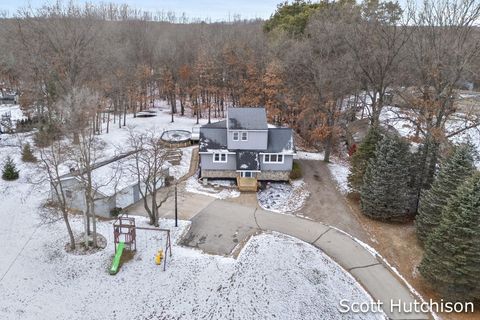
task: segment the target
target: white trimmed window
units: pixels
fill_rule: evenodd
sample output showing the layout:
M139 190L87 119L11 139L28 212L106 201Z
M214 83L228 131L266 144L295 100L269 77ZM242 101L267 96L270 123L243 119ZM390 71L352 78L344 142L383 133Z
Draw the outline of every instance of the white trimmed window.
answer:
M255 177L255 173L251 171L241 171L240 174L241 177L244 178L250 178Z
M214 153L213 156L213 162L217 162L226 163L227 161L227 154L223 153Z
M284 159L283 155L281 154L264 154L264 163L283 163Z
M241 140L243 141L247 141L248 139L248 132L241 132Z
M239 133L238 131L234 131L233 134L233 141L238 141L239 139Z

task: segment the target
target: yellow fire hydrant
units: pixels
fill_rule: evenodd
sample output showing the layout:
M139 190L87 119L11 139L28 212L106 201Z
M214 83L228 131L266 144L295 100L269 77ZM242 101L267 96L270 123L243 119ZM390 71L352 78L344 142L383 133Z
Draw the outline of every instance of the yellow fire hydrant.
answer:
M160 249L155 256L155 261L156 265L160 265L163 258L163 251L164 250Z

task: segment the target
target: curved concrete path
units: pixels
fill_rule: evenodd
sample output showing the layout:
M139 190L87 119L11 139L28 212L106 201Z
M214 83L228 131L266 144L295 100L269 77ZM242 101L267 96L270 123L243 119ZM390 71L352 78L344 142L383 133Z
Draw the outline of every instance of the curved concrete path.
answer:
M391 302L413 303L416 299L404 283L379 259L348 235L324 224L290 215L276 214L230 202L216 199L191 219L192 226L181 244L198 248L209 253L223 255L235 254L241 243L247 241L250 236L266 230L280 232L300 239L313 245L323 251L347 271L370 293L374 300L383 301L384 311L390 319L430 319L429 314L413 313L403 313L396 310L391 311Z

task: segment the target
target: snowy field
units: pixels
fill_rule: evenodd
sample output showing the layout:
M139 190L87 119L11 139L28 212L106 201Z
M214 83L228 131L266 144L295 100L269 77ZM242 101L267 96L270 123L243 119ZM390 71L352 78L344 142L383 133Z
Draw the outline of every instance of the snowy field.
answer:
M302 208L310 194L303 180L297 180L290 183L268 183L265 189L258 191L257 194L258 204L262 209L278 213L294 213Z
M446 129L447 135L460 131L460 133L449 138L450 141L454 143L464 143L468 141L474 145L478 153L480 154L480 128L475 127L462 131L462 129L474 124L470 121L465 120L465 115L461 113L456 113L451 116L450 119L446 124ZM382 111L380 118L383 124L393 126L402 137L413 137L415 134L415 124L412 122L406 119L406 115L399 108L388 106L386 106ZM480 159L477 159L476 165L480 170Z
M27 118L23 113L19 105L0 104L0 117L3 116L9 116L12 123L13 127L15 127L17 121L26 120Z
M171 121L170 108L164 101L156 101L154 109L156 112L156 117L140 117L134 118L132 114L127 115L127 126L120 128L118 127L118 123L115 124L111 121L109 128L109 134L104 134L100 135L100 139L106 143L107 147L104 151L104 156L107 158L111 157L116 154L128 152L128 143L130 132L130 130L137 132L153 131L159 135L168 130L183 130L191 132L193 127L196 125L196 119L186 116L183 117L175 115L173 124ZM208 120L206 119L199 119L200 124L206 124ZM212 119L212 123L221 119ZM106 129L105 123L103 127L104 133Z

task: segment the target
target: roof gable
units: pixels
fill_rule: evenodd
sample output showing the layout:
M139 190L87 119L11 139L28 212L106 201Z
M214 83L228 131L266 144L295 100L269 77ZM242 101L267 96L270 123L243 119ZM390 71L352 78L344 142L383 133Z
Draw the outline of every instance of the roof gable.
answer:
M293 133L292 129L288 128L268 128L268 146L266 152L271 153L283 153L285 154L290 153L294 153L295 151L294 143L293 138Z
M267 130L268 128L265 108L228 108L228 129L233 130Z
M208 152L208 150L223 149L227 149L227 132L226 128L216 127L207 127L203 126L200 128L199 149L200 152Z

